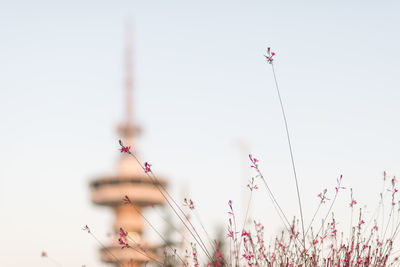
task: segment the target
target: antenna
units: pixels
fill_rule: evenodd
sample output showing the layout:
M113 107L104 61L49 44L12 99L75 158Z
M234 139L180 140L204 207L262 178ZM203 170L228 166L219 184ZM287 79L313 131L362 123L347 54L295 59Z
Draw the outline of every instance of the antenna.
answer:
M126 92L125 99L125 124L127 128L132 127L133 123L133 62L132 64L133 50L132 31L132 27L130 23L126 23L125 44L125 56L124 54L125 60L124 59L125 67L125 88Z
M133 45L132 28L131 23L127 22L125 28L125 34L124 69L124 86L125 91L124 100L125 104L124 117L122 123L119 125L118 130L121 136L126 142L127 144L132 145L131 143L136 133L140 130L135 126L133 113L134 109L133 98L134 83L133 70Z

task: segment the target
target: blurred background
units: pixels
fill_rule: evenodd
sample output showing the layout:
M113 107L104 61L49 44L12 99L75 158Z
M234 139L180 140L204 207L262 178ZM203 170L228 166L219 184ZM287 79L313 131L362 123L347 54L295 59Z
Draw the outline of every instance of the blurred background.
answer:
M318 203L317 194L326 188L332 197L337 176L344 174L343 186L354 188L354 196L358 203L372 210L378 203L383 171L391 175L399 174L400 54L399 19L400 5L395 1L336 1L332 3L316 1L164 1L6 1L0 2L0 255L2 266L54 266L40 257L42 249L65 266L100 266L97 242L80 229L87 223L98 237L106 242L113 220L111 210L93 205L90 198L89 182L96 177L114 172L119 154L116 126L124 117L124 48L126 22L132 23L134 55L134 119L143 130L135 148L143 160L152 162L154 172L167 178L171 193L182 203L185 196L192 198L205 225L212 233L227 224L227 200L232 200L239 214L243 211L248 196L247 183L253 174L247 154L251 153L260 159L260 167L289 217L298 214L295 191L284 127L270 67L263 56L268 45L276 52L275 65L288 118L298 172L306 222L310 219ZM280 230L280 223L260 182L251 206L251 217L266 224L268 240ZM337 202L336 213L346 219L350 196L346 191ZM148 216L162 228L162 221L150 211ZM148 237L158 241L149 230Z

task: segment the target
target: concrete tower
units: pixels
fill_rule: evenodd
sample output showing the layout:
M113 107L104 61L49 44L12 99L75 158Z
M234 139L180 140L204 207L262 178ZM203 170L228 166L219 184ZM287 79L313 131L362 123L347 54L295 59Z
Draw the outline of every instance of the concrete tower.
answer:
M142 168L133 157L123 153L119 159L117 169L117 173L113 176L99 178L92 181L90 185L93 203L111 207L115 214L115 219L113 227L113 231L114 235L113 240L106 249L101 249L101 261L109 263L114 263L118 267L118 262L128 266L140 266L145 262L151 262L151 259L131 248L122 250L118 242L119 232L120 226L128 233L129 237L146 249L146 253L152 257L157 259L157 256L151 252L153 246L147 243L143 238L143 231L145 226L141 215L137 211L142 211L146 206L164 203L164 199L154 183L147 177ZM125 120L118 126L118 131L124 144L132 147L132 153L135 153L137 146L135 140L139 130L133 120L133 91L132 44L131 31L128 27L127 34L125 57ZM123 204L122 200L126 194L135 206ZM159 182L166 184L164 180L158 179ZM130 242L130 246L135 247L134 242Z

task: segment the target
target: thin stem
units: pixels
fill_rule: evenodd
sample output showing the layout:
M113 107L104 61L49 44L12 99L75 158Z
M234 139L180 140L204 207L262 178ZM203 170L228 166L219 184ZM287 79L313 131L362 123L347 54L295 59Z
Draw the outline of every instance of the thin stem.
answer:
M290 136L289 131L288 124L283 104L282 98L280 92L279 87L276 76L273 62L271 62L272 69L276 88L278 95L282 113L285 125L286 132L287 138L290 154L293 172L296 186L297 195L300 212L302 227L303 241L303 245L305 248L305 238L304 221L302 207L299 188L297 175L295 163L293 153Z
M305 236L307 236L308 232L312 226L313 223L319 210L322 205L323 201L321 201L318 206L315 212L309 225L306 231Z

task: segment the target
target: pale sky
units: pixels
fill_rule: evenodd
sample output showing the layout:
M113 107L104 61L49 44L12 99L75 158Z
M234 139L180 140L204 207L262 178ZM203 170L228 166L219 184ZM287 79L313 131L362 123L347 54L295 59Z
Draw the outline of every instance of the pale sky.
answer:
M316 195L326 187L332 192L337 177L343 173L346 187L353 187L357 200L372 209L377 202L382 173L385 169L390 175L399 175L400 53L399 24L400 4L395 1L134 1L4 1L0 2L0 255L1 266L54 266L40 257L40 251L45 250L65 266L99 266L96 242L79 229L87 223L101 240L107 241L106 234L111 229L112 217L110 210L91 204L88 184L91 179L115 171L118 145L115 126L123 117L123 67L124 25L127 20L132 21L135 41L135 117L144 131L136 147L144 160L152 162L154 171L168 179L171 191L178 201L187 196L196 201L199 212L210 231L227 223L227 203L231 198L240 212L247 193L245 187L252 174L243 144L261 161L260 166L288 215L297 215L295 191L283 123L270 67L262 56L269 45L277 53L275 64L290 127L306 218L310 218L318 202ZM266 225L271 238L279 228L279 222L262 187L253 202L252 216ZM346 214L349 197L347 191L339 201L336 212Z

